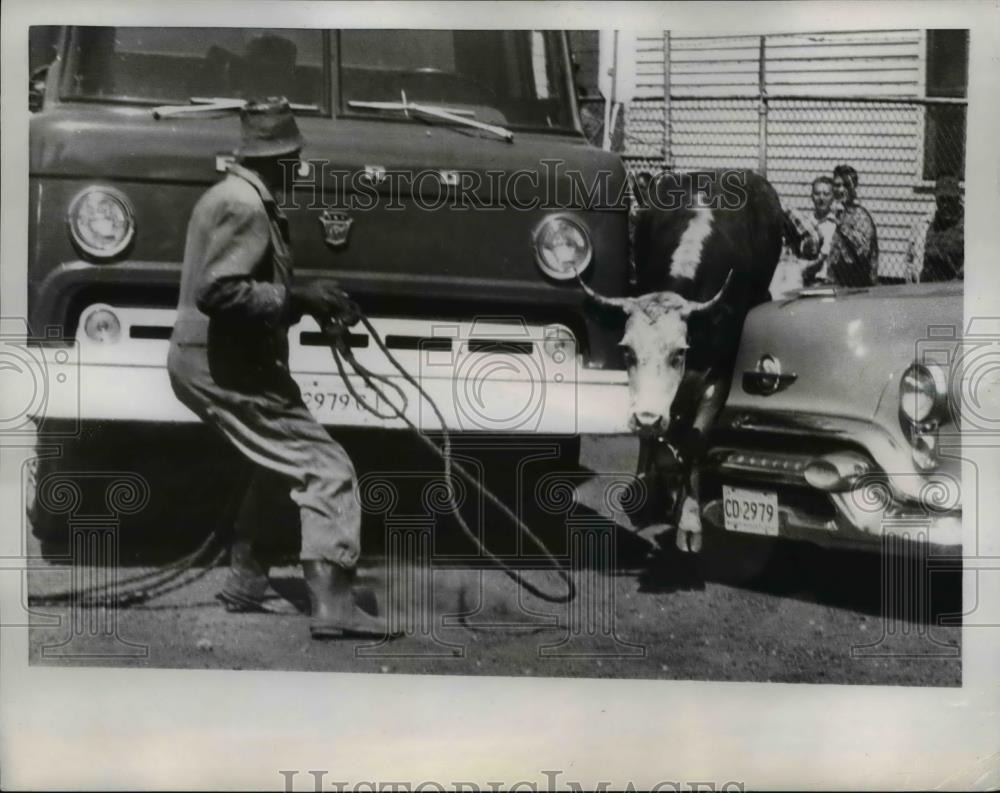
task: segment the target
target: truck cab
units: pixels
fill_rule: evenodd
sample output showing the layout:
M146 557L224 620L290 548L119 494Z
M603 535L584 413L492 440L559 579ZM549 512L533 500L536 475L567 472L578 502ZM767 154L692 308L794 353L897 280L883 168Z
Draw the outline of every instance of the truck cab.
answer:
M287 96L306 142L293 189L282 198L292 237L296 279L334 278L356 299L392 353L442 409L449 429L461 433L567 437L625 431L627 378L618 358L615 332L586 313L577 275L602 294L621 295L628 289L626 172L618 155L591 146L581 131L566 35L556 31L365 30L95 27L33 28L34 52L52 56L32 70L30 135L29 342L43 358L50 390L34 418L43 433L67 427L115 429L197 423L172 393L164 367L177 298L187 223L196 200L226 171L239 138L239 103L261 96ZM290 330L290 364L309 408L327 426L400 428L402 420L377 418L348 396L314 320L306 318ZM439 429L435 415L404 381L360 326L350 338L357 358L371 370L395 378L410 398L405 412L422 429Z

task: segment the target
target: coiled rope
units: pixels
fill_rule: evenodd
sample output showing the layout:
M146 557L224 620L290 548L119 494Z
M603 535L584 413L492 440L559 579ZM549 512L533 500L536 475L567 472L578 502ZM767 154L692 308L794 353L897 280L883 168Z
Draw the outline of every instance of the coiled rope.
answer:
M568 603L576 597L576 588L572 579L542 540L493 492L453 459L450 434L441 410L423 387L395 358L367 317L361 316L360 321L392 366L432 409L441 428L442 442L439 446L407 417L408 400L403 388L388 377L373 372L356 359L346 338L346 328L331 319L322 323L322 329L334 358L338 373L349 393L364 409L382 420L399 419L434 454L441 459L449 509L465 536L473 542L483 555L528 592L547 602ZM31 603L41 605L57 605L71 603L78 606L132 608L189 585L203 577L222 559L228 547L229 524L242 489L237 485L218 525L195 550L155 570L115 581L112 594L107 592L107 584L101 583L82 588L30 596ZM547 592L526 579L523 573L509 565L489 550L467 523L456 500L455 473L480 493L540 550L551 567L566 585L565 593ZM355 388L347 371L345 361L370 390L391 409L384 413L366 400ZM385 388L391 389L399 399L399 404L388 397Z

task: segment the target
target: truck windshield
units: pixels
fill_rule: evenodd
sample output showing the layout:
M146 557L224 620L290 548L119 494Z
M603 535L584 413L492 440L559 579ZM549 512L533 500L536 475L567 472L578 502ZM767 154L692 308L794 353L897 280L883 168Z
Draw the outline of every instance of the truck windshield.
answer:
M560 33L548 31L341 30L338 37L340 101L342 114L406 118L404 111L364 106L371 103L426 103L478 121L519 129L573 130L567 77Z
M345 30L338 32L340 112L345 115L407 118L406 112L364 106L368 103L425 103L479 122L517 129L574 130L562 35L553 31ZM71 37L61 94L64 98L151 104L186 103L197 97L252 98L281 95L295 103L327 111L329 93L327 31L306 29L93 27L75 27Z
M71 41L62 95L67 98L150 103L187 103L191 97L255 98L265 96L286 96L293 104L312 105L322 109L328 106L324 31L297 29L89 27L75 28Z

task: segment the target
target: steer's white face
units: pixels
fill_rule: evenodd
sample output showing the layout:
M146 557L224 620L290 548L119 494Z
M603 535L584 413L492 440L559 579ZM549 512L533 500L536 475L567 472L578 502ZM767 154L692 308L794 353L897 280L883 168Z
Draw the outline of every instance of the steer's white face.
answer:
M624 335L620 344L628 370L630 397L629 427L634 431L654 435L662 434L669 426L672 405L684 376L687 346L687 302L670 292L647 295L635 299L628 308Z
M705 302L695 302L669 291L651 293L637 297L605 297L595 292L580 279L580 283L587 295L599 305L622 311L626 315L625 331L620 343L628 369L630 396L629 424L633 431L653 435L663 434L669 426L672 406L684 375L687 346L688 318L695 314L711 310L723 297L731 278L731 272L715 296Z

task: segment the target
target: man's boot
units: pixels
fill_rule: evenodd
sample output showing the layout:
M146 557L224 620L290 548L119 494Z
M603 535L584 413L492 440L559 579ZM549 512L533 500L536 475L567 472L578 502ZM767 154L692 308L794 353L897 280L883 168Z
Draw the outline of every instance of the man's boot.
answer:
M292 604L280 596L270 585L267 574L267 567L258 556L251 540L241 538L234 541L230 550L230 571L224 586L217 596L229 612L259 612L288 615L299 615L299 610Z
M386 618L373 616L358 607L354 601L352 584L356 574L354 570L346 570L324 560L302 560L302 566L312 609L310 632L313 638L363 637L384 638L390 636Z

